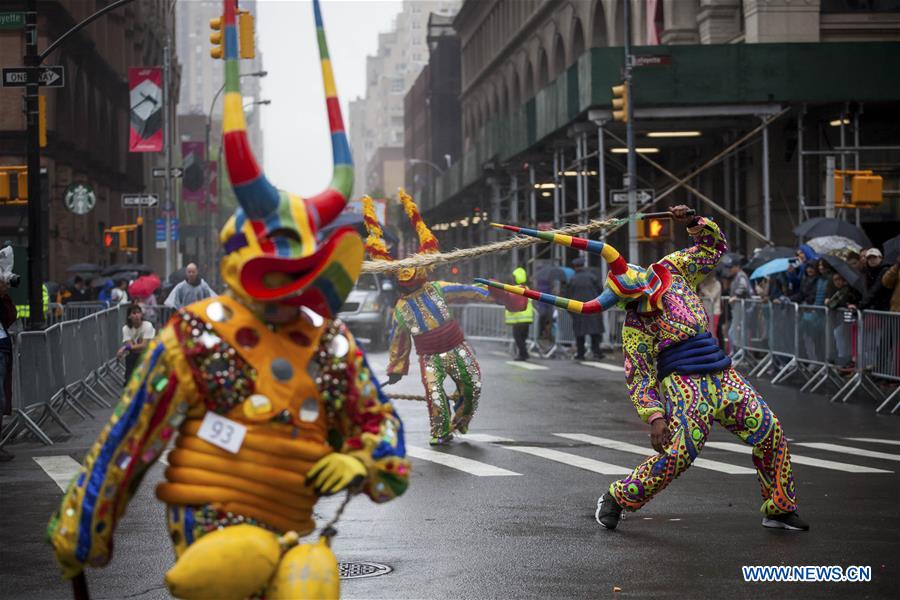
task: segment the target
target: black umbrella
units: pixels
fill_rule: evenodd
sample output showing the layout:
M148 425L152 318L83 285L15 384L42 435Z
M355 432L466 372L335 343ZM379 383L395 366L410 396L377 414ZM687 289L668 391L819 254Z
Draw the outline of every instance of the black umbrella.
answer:
M105 276L111 276L123 272L136 272L140 274L150 274L155 270L147 265L137 263L139 264L124 264L112 265L103 269L104 270L100 273Z
M833 269L845 279L850 286L854 288L862 294L866 293L865 280L861 273L857 271L845 261L835 256L829 255L823 255L822 259L826 261Z
M857 242L864 247L871 247L871 241L862 229L846 221L834 218L820 217L816 217L800 223L793 231L798 236L805 238L812 238L831 235L836 235L845 237Z
M66 271L70 273L98 273L101 271L101 267L99 265L91 263L78 263L67 268Z
M542 268L535 274L534 279L537 283L539 281L549 283L554 281L567 282L569 278L564 267L550 265Z
M887 264L891 264L895 262L900 254L900 235L898 235L884 243L883 247L884 263Z
M757 268L777 258L787 258L795 256L796 250L792 248L781 246L767 246L755 254L744 267L751 272Z
M96 277L90 280L90 287L95 288L102 288L108 283L112 281L109 277Z
M174 271L169 275L167 279L168 283L172 285L176 285L182 281L186 280L186 275L184 266Z

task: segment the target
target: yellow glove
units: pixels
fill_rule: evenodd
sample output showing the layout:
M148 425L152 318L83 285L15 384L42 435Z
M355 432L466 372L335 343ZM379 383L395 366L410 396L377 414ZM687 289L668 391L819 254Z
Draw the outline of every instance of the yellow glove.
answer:
M319 495L331 495L352 487L359 486L365 479L367 475L366 467L360 460L349 455L335 452L320 459L312 468L307 476L306 484L313 486Z

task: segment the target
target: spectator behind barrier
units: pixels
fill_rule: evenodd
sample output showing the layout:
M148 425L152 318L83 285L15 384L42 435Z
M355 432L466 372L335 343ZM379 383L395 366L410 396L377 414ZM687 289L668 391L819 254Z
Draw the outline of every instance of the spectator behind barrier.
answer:
M117 358L125 357L125 375L126 385L139 360L140 356L147 345L155 336L156 332L152 324L145 320L142 308L138 304L133 304L128 307L126 322L122 329L123 344L117 352Z
M848 284L844 277L837 273L833 273L832 280L836 291L824 303L829 309L837 311L841 309L854 310L860 298L858 291ZM852 340L851 336L852 328L849 322L844 319L842 315L838 315L833 333L836 349L835 364L840 367L851 367L852 355Z
M900 256L899 254L894 263L883 272L881 280L883 286L893 291L890 298L889 309L892 312L900 312L900 284L897 283L900 278Z

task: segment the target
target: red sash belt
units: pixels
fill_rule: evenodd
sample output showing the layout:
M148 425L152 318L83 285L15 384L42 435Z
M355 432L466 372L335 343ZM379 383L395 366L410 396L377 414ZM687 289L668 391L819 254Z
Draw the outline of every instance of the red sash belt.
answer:
M419 355L432 354L438 354L452 349L465 341L464 334L458 322L454 319L446 322L437 328L412 337L417 351Z

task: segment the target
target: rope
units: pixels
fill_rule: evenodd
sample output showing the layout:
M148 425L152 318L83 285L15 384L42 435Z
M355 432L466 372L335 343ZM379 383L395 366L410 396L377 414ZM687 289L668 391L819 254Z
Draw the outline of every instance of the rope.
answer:
M538 243L544 241L537 238L521 236L517 236L510 239L471 248L459 249L444 253L422 254L416 254L401 260L391 261L365 261L362 268L362 272L373 273L389 273L398 271L405 268L418 268L441 264L451 263L475 259L486 254L501 252ZM630 220L641 218L641 212L629 218L615 218L603 220L593 220L585 224L574 225L555 230L558 233L573 235L590 232L601 229L611 229L617 227Z
M337 534L337 530L334 527L342 515L349 502L352 498L352 493L348 490L343 501L340 505L332 519L322 528L320 535L330 540L332 538Z
M406 394L392 394L388 397L392 400L398 400L421 401L428 401L424 395Z

